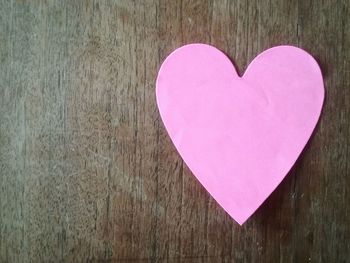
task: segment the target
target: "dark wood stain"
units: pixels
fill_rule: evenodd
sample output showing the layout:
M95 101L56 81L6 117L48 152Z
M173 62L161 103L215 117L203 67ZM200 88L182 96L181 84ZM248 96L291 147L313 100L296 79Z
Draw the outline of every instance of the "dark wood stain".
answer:
M262 1L155 1L0 1L0 262L307 262L350 262L350 4L348 0ZM324 74L326 98L321 119L313 136L300 158L284 181L243 227L238 226L216 203L196 180L179 156L170 141L160 119L155 100L155 78L161 62L174 49L184 44L195 42L209 43L219 48L234 60L239 72L243 73L250 61L260 52L275 45L286 44L296 45L310 52L318 61Z

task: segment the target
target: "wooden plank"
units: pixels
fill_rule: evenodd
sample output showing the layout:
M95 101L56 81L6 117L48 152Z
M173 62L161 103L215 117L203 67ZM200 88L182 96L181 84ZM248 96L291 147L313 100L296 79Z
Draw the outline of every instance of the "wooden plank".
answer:
M349 210L350 160L350 6L349 1L286 1L202 1L196 0L162 1L151 0L141 1L3 1L0 7L0 262L347 262L350 255L350 214ZM276 190L243 227L238 226L208 194L196 180L175 150L160 119L155 100L155 80L160 64L170 52L181 45L194 42L209 43L219 48L235 61L238 72L242 74L251 60L260 52L275 45L288 44L299 46L310 52L319 62L325 78L326 98L321 119L313 136L295 166Z

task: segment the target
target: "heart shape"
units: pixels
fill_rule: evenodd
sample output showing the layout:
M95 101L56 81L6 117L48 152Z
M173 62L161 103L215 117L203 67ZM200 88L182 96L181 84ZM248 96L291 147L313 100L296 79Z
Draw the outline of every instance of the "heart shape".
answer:
M233 65L226 55L214 47L203 44L190 44L177 49L166 58L159 71L156 84L157 102L161 117L173 143L189 168L211 195L227 212L235 220L241 225L248 219L281 182L296 161L311 135L319 118L324 98L324 91L322 75L319 66L312 56L301 49L291 46L279 46L266 50L253 60L242 77L237 74Z

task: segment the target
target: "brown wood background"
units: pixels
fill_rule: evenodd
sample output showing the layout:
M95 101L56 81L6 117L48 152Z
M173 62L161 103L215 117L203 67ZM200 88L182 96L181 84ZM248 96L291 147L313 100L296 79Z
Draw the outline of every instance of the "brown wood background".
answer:
M0 0L0 255L0 262L279 262L350 262L350 5L349 1L316 0L282 1L184 1L50 1ZM243 227L238 226L214 201L192 175L172 146L160 119L155 100L155 78L161 62L175 48L191 42L211 43L226 53L237 63L238 71L242 73L251 60L260 52L275 45L290 44L305 48L319 61L325 78L326 99L322 116L313 138L286 179Z

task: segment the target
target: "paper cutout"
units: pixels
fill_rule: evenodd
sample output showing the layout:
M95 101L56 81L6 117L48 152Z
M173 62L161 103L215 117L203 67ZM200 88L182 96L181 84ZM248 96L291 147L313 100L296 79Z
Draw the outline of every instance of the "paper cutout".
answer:
M266 50L253 60L242 77L238 76L232 63L222 52L211 46L203 44L190 44L177 49L166 58L159 71L156 86L157 103L164 124L172 141L185 162L196 177L212 196L227 212L235 220L242 225L275 189L294 164L311 135L320 115L324 97L323 79L319 66L312 56L301 49L291 46L279 46Z

